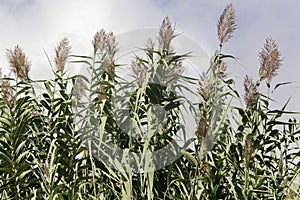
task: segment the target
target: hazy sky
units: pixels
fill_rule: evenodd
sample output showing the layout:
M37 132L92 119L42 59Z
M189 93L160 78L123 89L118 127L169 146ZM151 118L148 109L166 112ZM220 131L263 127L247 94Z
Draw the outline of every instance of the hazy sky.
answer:
M18 44L24 49L32 63L31 78L43 78L52 73L44 52L45 50L50 58L54 58L54 49L62 37L68 37L73 47L72 53L84 55L90 53L92 39L95 32L103 28L118 34L135 29L147 27L158 27L165 16L169 16L176 24L177 31L182 32L201 45L211 55L217 47L216 25L219 17L226 5L231 2L235 5L238 26L233 38L224 46L224 52L234 55L239 58L240 64L230 63L229 70L237 80L237 84L241 84L245 75L248 74L256 80L259 68L258 53L263 46L265 38L271 36L276 39L284 57L284 61L275 82L293 81L295 83L287 87L279 89L274 97L279 98L283 102L293 95L293 99L290 105L291 109L300 111L300 104L297 100L300 96L300 90L296 88L300 83L299 75L300 69L299 63L300 53L299 49L300 45L299 33L300 17L299 11L300 7L300 1L294 1L262 0L243 1L239 0L230 1L210 0L102 0L0 0L0 67L5 70L9 69L5 53L7 48L12 48Z

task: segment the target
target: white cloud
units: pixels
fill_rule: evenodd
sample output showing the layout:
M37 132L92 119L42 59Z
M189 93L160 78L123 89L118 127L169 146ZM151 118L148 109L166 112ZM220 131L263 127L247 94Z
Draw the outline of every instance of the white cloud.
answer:
M52 59L55 46L63 37L68 37L71 41L73 48L73 53L80 54L89 54L89 50L92 39L95 32L103 28L109 31L111 30L117 33L134 29L139 27L158 26L163 16L156 7L150 4L150 1L140 1L136 0L120 1L112 0L114 1L80 0L76 1L68 0L36 1L25 4L28 1L14 1L9 4L0 4L0 24L1 28L0 37L0 67L7 68L7 62L5 56L5 48L12 48L17 44L22 46L32 62L32 68L31 72L32 76L42 78L52 73L44 53L43 48ZM17 5L23 5L21 8Z

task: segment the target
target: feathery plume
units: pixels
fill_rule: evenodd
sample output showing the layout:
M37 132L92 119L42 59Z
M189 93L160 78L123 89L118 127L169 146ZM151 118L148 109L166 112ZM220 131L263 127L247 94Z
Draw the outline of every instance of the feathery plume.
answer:
M204 140L209 129L209 125L206 119L201 112L198 117L198 124L196 133L199 144Z
M251 77L246 76L244 80L244 89L245 93L244 96L244 100L247 106L247 108L251 109L256 106L256 105L258 98L258 91L256 86L253 81Z
M165 17L161 25L159 32L158 43L159 41L159 47L162 49L170 51L171 50L170 43L171 45L171 40L175 37L174 34L175 29L172 25L172 23L169 17Z
M218 34L218 38L221 46L226 42L233 36L233 32L236 28L235 12L234 8L232 4L230 4L225 7L225 8L219 19L217 27Z
M86 95L85 91L87 90L87 87L84 81L84 80L83 76L78 76L75 82L74 89L74 94L77 102L78 101L83 97L81 96L84 96Z
M243 149L243 158L244 156L246 166L248 166L252 157L253 151L252 142L250 136L247 136L246 140L245 141L245 145Z
M115 56L119 49L118 49L117 45L118 45L115 38L114 34L111 32L107 34L106 39L106 43L105 48L108 58L108 64L106 69L110 74L114 75L115 71Z
M260 67L259 71L260 81L265 80L265 79L269 82L278 74L278 70L282 64L283 59L281 57L281 53L277 45L275 40L270 37L269 36L266 40L263 48L259 54Z
M211 173L212 169L211 165L207 162L204 161L203 164L203 168L205 176L210 180L211 178Z
M106 51L109 57L110 62L113 62L114 60L115 54L117 53L118 49L118 45L116 41L116 39L113 33L114 32L109 32L106 37Z
M146 52L150 59L153 60L154 54L154 45L155 45L152 39L148 39L146 45Z
M29 78L30 62L21 48L17 45L14 49L15 50L9 49L7 49L7 52L6 52L11 69L14 74L23 81L28 81L29 79Z
M108 73L114 76L115 72L115 66L114 62L112 62L108 64L106 68L107 72L110 72Z
M115 56L119 49L118 48L118 44L114 35L113 32L106 33L103 29L102 29L95 34L94 39L92 43L93 43L94 50L94 54L95 54L99 51L101 53L105 53L106 59L105 57L104 63L105 61L105 70L111 74L113 75L115 72Z
M1 80L1 95L2 101L3 101L9 105L13 105L15 101L15 97L12 86L11 85L9 81L7 80Z
M106 94L105 96L106 90L106 89L103 84L98 84L97 88L98 96L98 100L102 101L102 100L106 99Z
M71 47L68 39L67 38L63 38L55 50L56 55L55 60L56 67L58 71L63 72L64 70L65 65L70 53Z
M208 102L211 99L213 90L213 86L210 82L206 74L204 73L203 73L200 78L199 83L198 93L200 94L204 102Z
M146 67L142 65L142 66L138 64L138 60L136 59L131 62L131 68L134 75L137 81L138 86L141 87L143 83L144 82L146 77L147 71Z
M96 33L94 37L94 39L92 43L93 43L94 50L94 54L96 54L99 49L100 52L104 52L103 51L105 47L106 38L106 34L104 30L105 29L102 29Z

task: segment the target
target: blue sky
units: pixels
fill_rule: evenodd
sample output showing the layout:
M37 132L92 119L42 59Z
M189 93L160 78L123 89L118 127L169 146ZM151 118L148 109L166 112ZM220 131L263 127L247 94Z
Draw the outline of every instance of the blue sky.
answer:
M293 1L265 0L261 1L257 0L245 1L235 0L231 1L209 0L130 0L123 1L119 0L38 0L0 0L0 67L5 71L9 70L5 52L7 48L12 48L18 44L23 47L32 63L31 78L43 78L52 73L44 52L45 51L49 54L50 58L54 58L54 49L57 43L64 37L69 37L73 47L72 52L76 54L89 54L94 33L103 28L108 31L112 31L117 34L143 27L158 27L165 16L169 16L176 24L177 31L182 32L206 49L211 55L217 47L216 25L220 14L228 3L233 3L236 10L238 27L233 38L225 45L224 52L234 55L239 58L240 64L230 62L229 70L237 80L237 84L241 84L245 75L248 74L255 79L259 68L258 53L263 46L265 38L271 36L276 39L284 57L284 62L274 82L294 81L293 85L278 90L274 97L283 102L293 95L293 99L290 104L291 109L300 111L300 104L297 100L300 96L300 90L296 88L300 83L299 75L300 69L298 58L300 57L300 40L299 36L300 15L298 11L300 7L300 1Z

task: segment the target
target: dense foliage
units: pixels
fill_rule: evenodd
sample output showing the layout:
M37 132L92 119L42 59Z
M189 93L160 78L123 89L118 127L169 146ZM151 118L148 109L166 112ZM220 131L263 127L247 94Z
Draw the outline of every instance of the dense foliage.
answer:
M231 37L236 27L234 10L231 4L225 8L218 22L218 30L219 48L213 56L208 70L201 75L201 79L197 80L182 75L184 68L183 62L189 55L179 55L172 47L172 41L175 37L174 28L169 18L164 18L156 41L149 41L143 56L136 56L128 70L132 70L136 78L131 82L125 82L116 72L117 67L124 67L117 64L115 57L118 50L114 35L103 30L96 33L93 42L93 56L70 56L70 47L68 39L63 39L56 49L54 79L37 81L29 79L30 63L20 47L6 51L14 78L1 77L0 122L0 199L7 199L242 199L300 199L299 181L300 165L299 139L300 135L300 123L296 118L284 119L297 114L285 110L286 104L280 109L270 108L271 97L278 87L282 87L288 83L273 84L272 79L277 73L282 61L280 52L275 40L269 37L259 55L260 65L257 82L247 76L244 82L244 94L240 95L227 71L226 59L236 59L231 55L222 54L222 47ZM112 144L128 152L144 154L158 150L168 145L177 134L185 128L181 117L184 101L193 104L178 91L186 90L185 82L198 85L198 91L188 91L199 99L195 110L191 110L196 117L197 127L194 134L192 148L182 150L176 161L162 168L142 172L135 170L141 165L145 165L147 158L141 163L120 158L122 163L114 162L115 166L110 163L111 149L103 144L103 136ZM69 65L80 63L90 71L90 79L81 75L68 77L64 68L69 59ZM147 131L146 137L133 135L143 128ZM116 98L125 110L113 108ZM164 108L165 112L159 115L157 106ZM136 88L130 93L126 92L126 88ZM82 103L81 99L89 99L88 103ZM164 154L155 158L163 160ZM152 116L162 116L159 120Z

